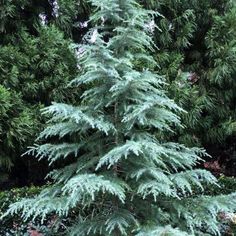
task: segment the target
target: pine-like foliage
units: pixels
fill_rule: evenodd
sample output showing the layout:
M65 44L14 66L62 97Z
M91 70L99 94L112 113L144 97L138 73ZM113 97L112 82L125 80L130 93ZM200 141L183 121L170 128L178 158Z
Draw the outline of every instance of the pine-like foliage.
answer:
M200 235L207 232L213 235L220 235L217 218L218 211L229 211L235 201L228 201L228 197L222 196L212 198L205 196L194 196L193 187L202 188L202 183L215 183L215 178L207 171L194 168L204 154L203 150L195 148L190 149L177 143L168 143L161 138L164 131L171 132L173 127L181 125L179 118L175 113L182 111L174 102L167 97L163 89L164 81L162 77L148 69L147 64L151 68L155 66L153 58L148 54L148 50L153 50L153 42L151 37L152 27L152 20L156 13L142 9L135 0L91 0L92 4L96 8L96 12L91 16L91 21L97 26L85 37L88 43L79 47L80 57L79 64L83 74L71 82L71 86L82 86L86 88L82 96L81 104L77 106L60 103L55 103L44 110L45 114L52 116L50 124L40 135L40 139L53 141L32 148L30 152L41 158L46 158L52 166L56 166L64 162L68 163L63 167L54 169L49 176L54 183L34 199L25 199L11 206L8 215L22 210L24 219L41 217L43 220L47 214L54 213L63 218L73 211L78 212L71 226L66 229L65 234L77 236L88 235L183 235L187 234ZM143 63L143 69L137 69L135 65L137 60Z
M24 146L24 143L29 143L29 140L33 140L32 134L34 134L36 129L32 130L33 127L37 127L37 124L35 114L28 109L23 106L21 99L18 94L13 91L12 92L8 90L4 87L0 85L0 142L1 146L0 151L0 167L1 173L0 175L2 179L3 166L4 168L9 169L13 166L12 159L8 157L15 151L22 151L22 146ZM17 143L18 147L13 148Z
M142 4L151 9L157 9L164 17L157 23L162 31L162 35L156 30L155 41L159 48L155 57L161 68L160 73L165 75L170 86L168 86L169 94L178 104L185 109L189 113L184 113L181 117L186 128L179 130L178 135L174 135L174 140L193 146L204 146L212 156L219 159L223 167L220 171L233 175L235 174L235 125L236 114L235 101L235 70L234 66L235 58L235 2L228 0L205 0L177 1L179 0L162 1L144 0Z
M156 33L155 41L160 48L159 54L157 51L156 59L161 68L161 73L165 75L168 82L171 86L168 87L170 96L189 113L182 114L183 123L187 128L179 130L177 140L191 146L207 146L206 141L204 136L210 133L204 131L210 128L209 120L203 120L206 110L213 109L213 102L208 93L206 84L199 85L202 81L203 74L206 73L207 68L204 68L206 61L205 62L206 51L204 39L206 33L209 29L211 23L212 13L217 11L217 7L221 9L221 4L223 4L224 0L218 5L213 1L194 1L181 1L176 0L155 2L151 0L146 0L147 7L155 8L164 15L159 24L163 33L159 38L159 32Z
M209 62L209 68L201 85L205 85L207 92L213 101L214 106L210 109L208 109L208 115L202 122L207 122L210 126L208 134L205 140L214 144L221 143L220 147L230 149L230 155L234 158L236 151L235 141L236 135L236 103L235 105L236 97L236 82L235 78L236 72L235 66L236 58L236 23L235 25L236 17L236 3L229 1L226 5L224 11L221 16L213 15L213 23L211 28L207 34L205 40L207 47L207 58ZM236 164L234 160L234 169ZM211 118L211 114L215 114Z
M0 107L0 173L6 177L11 169L14 176L14 184L20 184L24 181L23 178L16 180L22 172L25 178L30 171L32 175L25 181L30 182L37 178L34 174L37 164L32 167L32 161L30 162L25 158L20 158L21 154L27 150L27 146L32 145L45 122L40 113L42 106L51 104L51 100L58 101L68 101L72 102L74 95L79 93L73 89L65 91L64 89L68 82L75 77L77 71L76 58L74 52L70 49L71 41L66 38L64 33L59 30L61 28L60 21L64 26L64 32L70 31L63 22L72 20L71 12L76 4L75 1L71 1L70 6L65 13L63 1L58 1L58 16L53 15L56 10L51 1L33 1L18 0L20 1L9 1L1 0L0 5ZM6 178L0 178L0 185L7 183ZM46 19L43 23L43 15Z

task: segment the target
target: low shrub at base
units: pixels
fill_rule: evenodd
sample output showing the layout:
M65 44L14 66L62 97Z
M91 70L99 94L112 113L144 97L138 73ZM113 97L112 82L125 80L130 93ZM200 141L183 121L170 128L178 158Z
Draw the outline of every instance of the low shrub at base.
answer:
M7 236L30 236L35 235L39 236L50 235L50 225L53 220L54 216L50 216L43 226L40 221L32 222L24 222L22 221L20 214L5 218L0 223L0 235ZM7 191L0 192L0 216L7 210L9 205L23 198L32 197L38 194L45 187L38 187L32 186L30 187L18 188ZM236 191L236 178L230 177L222 176L219 177L219 183L220 187L216 186L205 186L205 194L213 196L223 194L229 194ZM218 215L222 220L222 235L233 235L236 231L236 214L226 214L223 212Z
M0 235L8 236L12 235L16 236L31 235L32 230L36 229L37 226L35 226L29 222L23 222L20 216L21 215L19 215L11 217L7 217L0 221ZM7 210L9 205L23 198L28 197L33 197L33 196L38 194L43 188L44 187L38 187L32 186L30 187L18 188L8 191L0 192L0 215L1 215Z

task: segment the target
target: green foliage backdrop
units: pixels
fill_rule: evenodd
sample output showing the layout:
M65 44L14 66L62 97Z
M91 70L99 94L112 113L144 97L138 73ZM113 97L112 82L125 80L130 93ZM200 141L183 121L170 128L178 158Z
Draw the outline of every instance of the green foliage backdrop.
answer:
M168 85L169 95L182 107L188 112L181 116L186 129L180 129L177 135L172 138L191 146L204 146L210 154L221 162L223 173L234 175L235 171L236 149L235 145L236 135L235 123L236 119L236 85L235 74L236 44L235 40L236 24L236 7L234 1L225 0L217 1L213 0L193 1L180 1L176 0L164 1L157 1L147 0L142 2L146 7L158 10L165 17L155 20L161 29L156 31L156 45L160 48L157 50L156 61L161 69L161 73L165 75L170 85Z
M0 183L6 180L6 173L12 167L14 162L18 167L20 162L26 162L21 156L34 141L45 122L41 115L40 109L54 101L68 101L73 102L74 97L78 91L64 90L65 85L76 75L77 69L77 64L74 52L71 47L72 41L64 36L71 30L67 27L73 18L70 14L74 15L78 12L73 9L64 9L62 5L59 10L63 12L63 17L53 17L53 8L45 1L32 2L30 1L1 1L0 12L1 23L0 32L0 137L0 160L1 178ZM44 23L39 15L45 13L48 8L51 9L51 16L48 12L48 18ZM33 174L35 170L27 170L23 169L18 171ZM64 26L65 31L60 30L61 28L60 24ZM22 168L29 168L27 162ZM50 15L52 20L49 21ZM72 5L76 5L74 1ZM65 22L69 22L67 26Z

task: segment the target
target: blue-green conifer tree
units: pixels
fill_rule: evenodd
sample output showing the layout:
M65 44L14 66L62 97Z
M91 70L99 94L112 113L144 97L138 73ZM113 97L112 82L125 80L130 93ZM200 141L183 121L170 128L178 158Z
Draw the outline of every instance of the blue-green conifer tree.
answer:
M14 213L22 210L24 219L44 218L49 214L53 213L61 217L69 217L70 213L74 212L71 223L62 234L78 236L87 235L136 235L140 236L163 235L220 235L218 220L219 211L229 211L234 204L232 200L227 202L228 196L208 197L194 194L193 188L202 188L203 183L215 184L216 180L208 171L194 168L206 152L197 148L189 148L177 143L170 143L163 139L162 132L172 132L175 127L181 125L180 120L176 113L183 111L168 97L163 89L164 83L164 78L150 70L156 66L152 57L148 52L153 50L153 43L151 35L154 26L152 18L156 13L142 9L135 0L91 0L92 5L97 9L90 19L95 26L89 33L85 39L86 44L79 46L81 75L70 83L70 86L81 86L85 88L80 105L76 106L60 103L55 103L45 109L44 113L51 116L50 124L41 134L39 138L47 143L33 147L30 151L40 158L46 158L55 169L48 175L54 182L34 199L25 199L12 205L8 213ZM142 64L142 68L135 66L138 59ZM67 163L62 168L61 163Z

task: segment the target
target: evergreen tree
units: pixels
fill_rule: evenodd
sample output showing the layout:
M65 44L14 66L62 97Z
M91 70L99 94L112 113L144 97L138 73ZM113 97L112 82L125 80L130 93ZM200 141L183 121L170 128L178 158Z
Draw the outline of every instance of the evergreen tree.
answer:
M235 121L236 117L235 100L235 93L234 66L235 56L234 52L235 48L235 16L235 3L229 0L213 1L215 0L199 1L178 1L174 0L168 1L157 1L147 0L142 2L147 8L156 9L164 16L160 21L156 22L162 31L161 35L156 30L155 41L159 48L156 54L156 60L161 68L160 73L165 75L168 82L171 86L168 86L170 96L188 112L181 116L186 127L185 129L180 129L178 134L172 138L191 146L204 146L210 154L216 158L220 158L223 165L228 165L226 169L228 174L234 174L235 152Z
M207 110L207 114L202 121L208 123L208 131L204 141L211 144L213 147L217 145L220 153L219 155L226 168L226 173L234 175L236 174L235 170L236 162L235 158L236 156L236 147L235 143L236 137L236 90L236 82L235 78L236 72L235 66L236 58L236 23L235 25L236 17L236 4L230 1L225 6L224 11L221 16L213 15L213 23L205 38L205 42L207 47L206 57L208 62L208 69L205 74L201 83L201 86L205 86L206 90L214 105Z
M65 6L59 1L58 17L53 15L55 11L53 4L48 1L10 1L0 0L0 7L0 86L0 177L0 184L5 183L9 173L12 169L12 182L18 182L12 184L25 184L34 180L37 165L25 158L20 158L21 154L26 151L27 146L32 145L35 139L44 125L45 121L40 114L40 108L46 105L50 105L52 100L57 101L62 101L73 102L73 98L78 95L78 91L72 90L65 91L64 87L77 74L77 67L74 51L70 49L71 41L65 37L71 30L62 22L74 19L71 14L68 7L68 12L64 12ZM70 8L75 8L76 3L72 0ZM64 26L64 34L61 28L60 21ZM41 178L45 175L44 168L39 172L43 172ZM27 174L29 171L32 175L28 177ZM44 21L42 16L47 16ZM78 14L75 10L73 14ZM38 172L36 177L40 176Z
M156 13L142 9L135 0L92 0L91 2L97 11L91 16L91 21L97 26L87 35L86 39L88 43L79 47L80 57L79 63L82 73L79 77L73 80L70 85L75 87L82 86L86 88L82 96L81 104L77 106L61 103L56 103L44 109L44 113L52 116L50 124L41 134L39 138L49 142L33 147L30 152L35 154L40 158L46 158L52 166L57 166L65 160L68 164L63 167L54 169L49 175L54 183L33 199L25 199L12 205L7 214L23 210L23 218L45 218L47 214L55 213L60 217L67 216L71 211L79 212L73 219L73 224L63 233L70 235L160 235L164 234L173 235L202 235L207 232L216 235L220 235L217 215L219 211L229 211L234 204L234 200L223 204L228 200L228 196L208 197L203 195L199 196L194 195L193 190L194 185L202 189L202 183L216 183L215 178L207 171L194 168L206 152L197 148L189 148L177 143L167 143L163 138L163 132L173 132L173 127L181 125L177 113L183 110L167 97L163 88L165 83L163 78L149 69L156 65L152 57L146 52L153 49L153 42L150 35L153 29L152 20ZM136 66L136 60L142 62L143 67Z
M37 121L30 109L25 108L20 97L16 92L7 90L4 86L0 86L0 142L1 146L0 153L0 167L4 167L9 169L13 166L12 160L9 156L13 150L21 150L22 145L25 143L29 143L28 141L33 139L32 134L35 133L35 130L31 130L38 125L36 121ZM19 147L14 147L17 143ZM3 178L2 172L0 177Z

